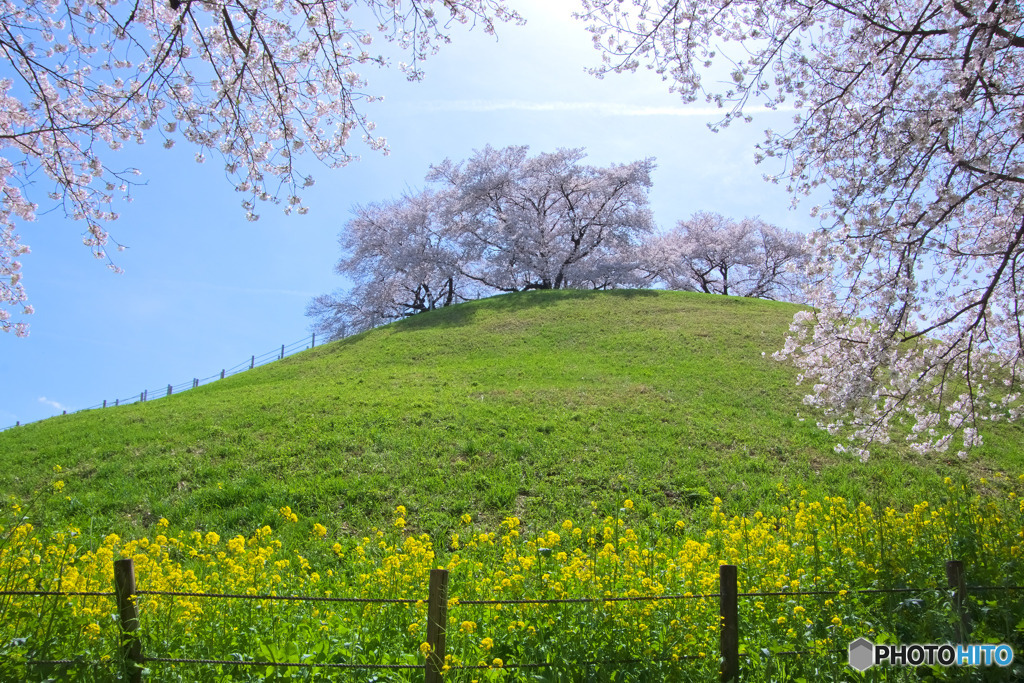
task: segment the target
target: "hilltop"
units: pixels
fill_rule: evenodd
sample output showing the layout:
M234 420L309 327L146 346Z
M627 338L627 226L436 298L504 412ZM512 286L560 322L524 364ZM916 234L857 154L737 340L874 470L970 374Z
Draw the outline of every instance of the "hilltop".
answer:
M895 448L879 449L866 466L833 450L834 440L815 427L815 418L802 403L793 368L772 360L797 306L760 300L664 291L544 291L497 296L415 316L184 393L150 402L57 417L0 433L0 487L23 497L52 478L54 465L62 466L68 494L54 514L78 524L120 530L148 526L163 516L179 525L245 532L276 518L281 505L356 532L386 521L397 504L406 505L413 528L441 532L467 513L486 522L512 513L541 526L592 508L607 512L629 496L640 506L672 505L685 511L720 497L728 513L783 506L795 490L905 507L928 498L945 476L1023 471L1019 426L1005 426L986 434L987 444L965 465L948 456L922 457Z

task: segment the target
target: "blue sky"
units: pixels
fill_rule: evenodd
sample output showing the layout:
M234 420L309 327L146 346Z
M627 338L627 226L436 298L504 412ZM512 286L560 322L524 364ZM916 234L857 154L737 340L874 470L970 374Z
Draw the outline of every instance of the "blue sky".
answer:
M804 203L793 211L784 188L764 182L762 175L780 169L753 164L753 147L767 128L786 129L793 113L758 112L752 124L735 124L716 135L706 125L719 117L707 104L683 105L654 74L612 75L600 81L584 72L600 60L582 23L571 18L571 0L529 0L514 3L528 21L525 27L501 26L497 40L479 31L455 31L453 43L425 63L426 79L411 84L397 71L370 72L368 91L386 96L384 101L363 107L393 151L386 157L356 142L351 149L363 157L346 168L331 171L306 158L305 163L318 182L307 195L308 215L286 217L278 207L262 206L259 222L249 223L216 157L199 166L193 159L195 150L180 142L172 151L153 144L124 151L123 165L141 168L146 185L138 188L109 232L128 249L114 256L124 274L114 275L81 244L82 226L54 211L21 228L22 239L33 249L23 260L26 289L36 310L27 340L0 334L0 428L39 419L219 372L250 357L308 336L310 320L303 314L310 298L344 285L332 269L338 258L337 234L355 204L391 199L421 186L429 165L447 157L460 161L480 147L525 144L535 153L563 147L587 147L590 163L601 165L657 157L651 203L659 227L665 228L701 209L736 217L757 215L786 229L806 231L815 226Z

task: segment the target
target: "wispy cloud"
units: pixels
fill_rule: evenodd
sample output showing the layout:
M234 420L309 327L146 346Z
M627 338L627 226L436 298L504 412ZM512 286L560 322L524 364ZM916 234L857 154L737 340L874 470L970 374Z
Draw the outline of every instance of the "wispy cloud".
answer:
M251 288L217 284L206 284L200 283L200 286L211 289L241 293L263 295L277 295L310 298L316 296L320 292L315 292L285 289L269 288Z
M245 287L221 283L187 280L157 279L152 281L162 288L175 288L179 290L188 287L203 290L213 290L236 293L263 295L277 295L310 298L323 292L315 292L276 288L257 288Z
M566 102L562 101L538 102L515 100L452 100L448 101L429 101L417 103L417 108L433 111L485 112L507 111L568 112L576 111L611 116L668 116L691 117L721 117L727 112L726 108L691 106L653 106L606 102ZM744 113L753 114L774 111L794 111L789 107L781 107L775 110L762 106L751 106L744 109Z
M38 401L43 404L62 411L67 410L67 407L56 401L48 399L44 396L38 398Z

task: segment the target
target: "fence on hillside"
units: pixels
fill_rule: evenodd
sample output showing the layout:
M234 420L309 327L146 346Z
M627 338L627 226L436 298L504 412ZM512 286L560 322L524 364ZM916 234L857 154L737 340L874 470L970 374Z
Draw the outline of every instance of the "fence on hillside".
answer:
M115 598L121 633L121 652L130 682L141 683L143 668L147 663L188 664L215 666L311 668L345 670L422 670L426 683L441 683L446 671L493 669L492 665L446 665L446 637L448 610L470 605L575 604L670 601L718 598L720 619L719 638L720 682L739 681L740 641L739 599L780 596L839 596L839 590L759 592L738 593L738 569L736 565L721 565L719 571L719 593L700 594L546 599L492 600L456 600L449 605L448 570L431 569L427 601L427 624L426 643L430 646L424 664L372 664L325 662L287 662L163 657L144 654L139 636L139 616L136 609L136 596L143 595L241 600L405 604L419 604L419 599L364 598L228 594L141 590L137 587L133 559L124 559L113 562L115 591L111 592L0 591L0 596L24 595L47 596L102 596ZM962 561L950 560L944 565L957 644L967 643L971 627L966 607L967 592L1024 590L1024 586L967 586ZM507 670L551 668L570 666L598 666L670 662L681 664L701 656L690 654L671 658L619 659L597 659L586 662L503 662L500 667ZM852 589L842 592L863 595L931 592L936 588L894 588L890 589ZM842 654L847 648L829 650L800 650L773 652L771 656L797 656L829 652ZM84 663L77 659L29 661L32 666L80 666Z
M229 368L224 368L219 372L203 378L194 378L178 384L163 385L154 389L145 389L137 394L133 394L124 398L106 399L99 403L82 409L70 411L73 414L85 411L126 405L154 400L179 393L277 361L298 352L314 348L316 341L316 333L302 339L273 349L258 355L252 355L247 359ZM22 422L18 421L13 425L0 429L2 431L21 426ZM65 410L61 413L66 416L69 412Z

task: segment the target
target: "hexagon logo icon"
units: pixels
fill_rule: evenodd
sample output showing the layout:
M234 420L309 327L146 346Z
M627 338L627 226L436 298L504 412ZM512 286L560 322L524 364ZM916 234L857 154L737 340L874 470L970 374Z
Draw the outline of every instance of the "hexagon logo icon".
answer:
M849 644L849 665L856 670L862 672L873 666L874 652L874 647L872 643L864 638L859 638Z

